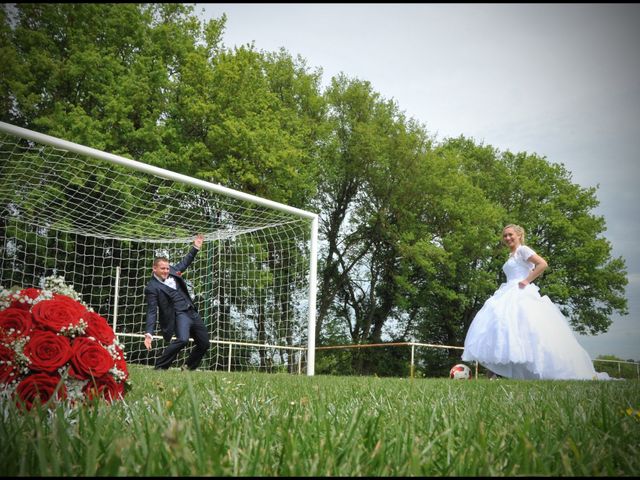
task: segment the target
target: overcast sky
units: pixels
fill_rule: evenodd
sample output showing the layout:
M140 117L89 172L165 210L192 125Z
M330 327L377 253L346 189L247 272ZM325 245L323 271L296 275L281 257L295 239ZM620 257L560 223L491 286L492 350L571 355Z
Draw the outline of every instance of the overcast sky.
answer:
M322 68L324 86L338 73L369 82L385 99L393 99L406 115L422 123L439 140L461 134L502 150L535 153L554 163L562 163L572 174L572 180L584 187L596 187L600 206L593 212L605 217L608 230L605 235L613 246L613 256L625 258L630 281L627 290L630 315L613 317L614 322L606 334L577 338L592 357L612 354L624 359L640 359L640 184L640 5L636 4L320 4L197 4L196 12L204 18L218 18L226 12L227 20L223 43L227 48L254 43L256 50L275 51L283 47L292 55L302 55L311 69Z

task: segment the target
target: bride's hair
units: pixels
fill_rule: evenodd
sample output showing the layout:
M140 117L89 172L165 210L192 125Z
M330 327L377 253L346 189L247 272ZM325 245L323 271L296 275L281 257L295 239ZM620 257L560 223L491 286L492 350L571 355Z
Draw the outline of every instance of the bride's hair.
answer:
M503 229L503 233L505 229L510 228L514 229L520 240L521 245L525 245L525 232L524 228L518 225L514 224L508 224L510 225L506 225Z

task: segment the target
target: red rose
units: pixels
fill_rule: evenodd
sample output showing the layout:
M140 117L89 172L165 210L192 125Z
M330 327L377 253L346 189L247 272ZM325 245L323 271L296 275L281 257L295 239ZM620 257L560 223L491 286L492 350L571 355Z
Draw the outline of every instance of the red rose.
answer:
M5 345L0 344L0 383L5 384L10 383L18 377L18 370L17 366L15 362L15 351Z
M46 373L35 373L24 378L18 385L16 389L17 400L16 405L20 407L25 406L29 411L38 399L43 405L53 396L59 383L61 383L56 395L57 399L66 399L66 387L61 381L60 375L50 375Z
M122 399L124 395L124 384L120 383L117 383L111 375L106 375L101 377L89 380L83 389L85 396L88 400L92 400L98 397L102 397L109 401L118 400Z
M40 296L41 290L34 288L27 288L22 290L16 294L11 296L16 299L11 303L10 307L15 308L19 308L25 310L30 310L32 306L35 299Z
M91 336L95 338L104 345L111 345L115 339L115 335L112 329L104 318L95 312L89 312L84 317L88 324L87 330L85 332L87 336Z
M18 337L26 335L32 327L32 314L27 310L20 308L10 307L0 312L0 338L4 338L10 341Z
M32 309L33 318L35 326L58 333L64 328L77 326L81 318L87 314L86 308L74 300L63 295L56 295L53 299L41 301L34 305Z
M72 298L62 294L54 293L52 299L67 304L70 308L75 309L80 316L87 313L87 311L84 305L78 301Z
M106 374L114 365L114 361L109 352L96 341L90 339L85 337L79 337L73 341L70 373L80 379L98 378Z
M35 371L54 372L65 364L70 359L72 351L70 342L68 338L45 330L34 330L29 341L25 344L23 352L30 360L30 368Z

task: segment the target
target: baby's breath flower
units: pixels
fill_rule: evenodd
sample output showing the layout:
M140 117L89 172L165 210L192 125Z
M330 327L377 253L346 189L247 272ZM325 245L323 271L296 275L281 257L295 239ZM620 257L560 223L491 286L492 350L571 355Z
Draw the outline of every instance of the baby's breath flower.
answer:
M65 385L67 389L67 398L73 402L78 401L82 401L84 398L84 394L83 389L88 380L79 380L68 376L65 380Z
M125 372L120 370L116 367L114 365L109 371L113 376L117 382L121 382L125 380L126 378L126 374Z
M61 334L70 338L74 338L77 336L81 336L85 334L88 324L85 320L81 318L76 325L70 324L66 327L59 328Z

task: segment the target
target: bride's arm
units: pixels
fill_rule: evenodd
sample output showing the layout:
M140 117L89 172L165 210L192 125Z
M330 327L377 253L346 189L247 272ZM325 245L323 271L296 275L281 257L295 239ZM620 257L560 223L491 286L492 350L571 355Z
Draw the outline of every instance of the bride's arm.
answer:
M546 260L537 254L532 254L526 261L534 264L534 268L529 274L526 278L519 282L520 289L524 287L532 282L542 274L544 270L546 270L548 266Z

